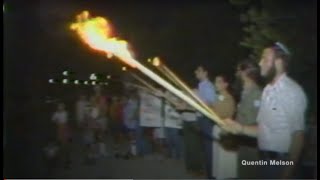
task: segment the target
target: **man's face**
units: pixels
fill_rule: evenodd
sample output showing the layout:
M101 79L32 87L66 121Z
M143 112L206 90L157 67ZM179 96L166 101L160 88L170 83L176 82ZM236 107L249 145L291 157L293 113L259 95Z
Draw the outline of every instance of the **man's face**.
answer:
M262 56L259 64L260 66L260 72L261 76L265 77L269 77L274 75L275 73L274 54L274 51L270 48L265 48L262 54Z
M198 80L202 80L206 75L206 72L201 66L199 67L195 70L195 75Z

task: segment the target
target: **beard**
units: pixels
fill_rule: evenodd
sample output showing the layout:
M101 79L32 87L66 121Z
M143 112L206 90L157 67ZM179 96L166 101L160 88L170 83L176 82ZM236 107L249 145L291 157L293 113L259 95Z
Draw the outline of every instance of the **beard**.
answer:
M272 66L268 71L264 77L265 83L267 83L267 84L273 81L276 75L276 69L274 63Z

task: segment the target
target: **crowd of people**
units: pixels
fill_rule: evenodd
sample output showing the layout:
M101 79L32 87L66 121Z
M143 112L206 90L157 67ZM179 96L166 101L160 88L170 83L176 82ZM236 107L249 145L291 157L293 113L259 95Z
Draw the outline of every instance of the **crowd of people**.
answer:
M145 127L140 125L139 90L131 90L121 97L117 96L107 97L103 95L100 87L95 87L94 94L87 100L86 95L81 95L76 103L75 116L77 120L77 130L83 135L83 143L86 149L86 158L89 162L108 155L105 138L107 136L111 136L115 145L114 148L116 157L128 158L147 155L156 152L173 159L184 160L187 171L198 177L215 178L219 179L228 178L275 178L292 177L294 170L298 165L304 141L305 115L307 100L302 88L287 75L290 54L282 44L276 43L264 49L259 65L251 60L246 60L239 63L235 75L241 86L240 91L236 89L226 75L222 74L217 75L212 83L209 78L208 71L210 67L198 66L194 73L199 82L198 87L194 89L195 94L224 120L225 125L221 127L217 125L210 119L200 113L183 101L167 93L154 95L161 98L177 112L182 123L182 128L162 127ZM64 103L60 102L51 119L56 123L57 137L67 165L70 161L69 145L71 141L71 132L68 123L68 115ZM274 166L270 165L262 166L254 165L250 166L240 165L244 162L256 162L260 160L273 160L292 161L295 165ZM124 154L119 152L119 145L123 142L129 143L128 150ZM261 85L261 76L265 78L266 86Z

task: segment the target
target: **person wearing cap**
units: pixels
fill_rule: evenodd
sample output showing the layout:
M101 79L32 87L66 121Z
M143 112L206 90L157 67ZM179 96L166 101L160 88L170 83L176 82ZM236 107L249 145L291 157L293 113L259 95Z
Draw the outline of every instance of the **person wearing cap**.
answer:
M239 134L253 137L257 137L259 151L261 160L251 162L243 160L242 165L255 165L261 167L260 178L268 179L277 178L290 178L293 174L298 163L304 141L305 117L305 113L307 105L306 95L300 85L298 84L287 75L287 70L289 63L290 54L286 47L280 43L276 43L264 49L259 64L261 68L260 72L262 76L266 78L268 84L263 90L260 107L257 117L257 125L245 125L230 119L225 119L225 124L224 129L234 134Z
M255 62L248 60L244 60L238 64L237 69L236 76L242 83L242 88L240 101L237 106L236 121L237 121L244 125L256 125L256 118L258 113L262 91L259 86L260 78L260 71L258 66ZM257 166L247 166L241 165L241 160L248 160L253 161L258 160L258 154L257 143L256 138L249 137L245 136L238 136L237 139L237 144L239 145L238 154L238 168L239 178L256 178ZM251 172L253 173L246 173Z

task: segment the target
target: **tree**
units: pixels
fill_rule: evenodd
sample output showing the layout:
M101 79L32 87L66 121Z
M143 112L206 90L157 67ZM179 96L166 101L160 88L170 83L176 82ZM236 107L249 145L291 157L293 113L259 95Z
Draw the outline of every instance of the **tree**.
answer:
M317 0L311 0L305 1L283 0L229 0L230 3L240 9L240 20L243 25L244 36L240 44L243 47L247 48L250 52L250 57L258 61L261 52L264 47L271 42L279 41L285 44L288 48L291 54L291 60L289 70L290 75L302 85L309 96L311 109L316 110L316 104L314 100L316 96L316 86L317 58L317 45L316 41L317 33Z

